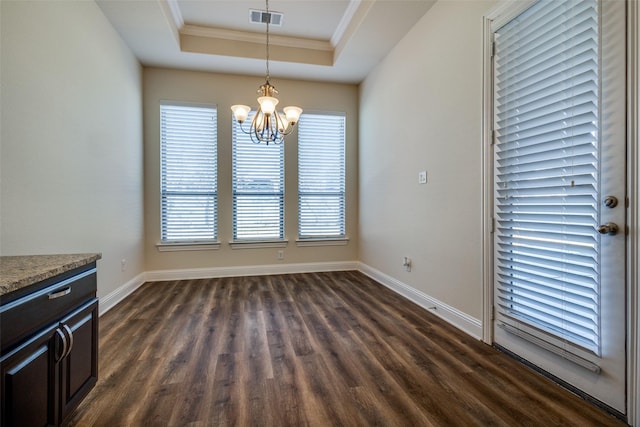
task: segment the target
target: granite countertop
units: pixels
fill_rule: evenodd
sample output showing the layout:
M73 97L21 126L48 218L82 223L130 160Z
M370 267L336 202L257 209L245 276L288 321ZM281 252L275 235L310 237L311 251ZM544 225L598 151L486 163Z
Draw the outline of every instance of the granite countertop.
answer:
M20 256L0 256L0 296L33 284L73 269L101 259L102 255L99 253L87 253L85 254L62 254L42 255Z

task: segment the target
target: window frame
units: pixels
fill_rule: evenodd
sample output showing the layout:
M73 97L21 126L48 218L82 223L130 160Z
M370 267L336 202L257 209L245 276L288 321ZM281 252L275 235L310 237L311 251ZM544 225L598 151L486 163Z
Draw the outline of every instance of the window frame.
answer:
M231 172L232 222L232 238L230 245L232 249L246 248L283 247L287 245L285 219L286 194L285 183L285 149L284 144L275 144L253 143L249 134L243 133L241 125L237 121L232 119L231 140L232 161ZM248 191L242 192L237 189L238 171L236 164L238 160L237 143L242 143L247 151L255 149L255 151L272 150L279 150L279 164L276 172L279 176L279 184L280 191L272 192L261 191L253 192ZM279 197L278 216L278 236L266 236L238 237L238 196L252 196L260 198ZM246 122L250 122L256 111L252 109ZM265 163L254 163L255 168ZM249 152L248 156L257 155ZM247 174L246 170L241 173ZM275 169L269 171L273 173Z
M303 113L298 124L298 168L297 173L298 183L297 206L297 246L313 246L344 245L348 244L346 214L347 210L346 201L347 197L346 172L346 154L347 116L345 112L331 111L311 111ZM313 143L313 139L318 137L312 134L308 139L304 134L304 127L305 117L309 117L314 116L327 117L336 117L341 119L342 123L336 126L341 126L342 140L336 143L341 145L339 155L334 152L328 154L331 160L335 159L342 164L331 164L328 169L339 170L341 174L337 181L330 183L342 188L338 191L329 191L329 189L320 187L317 191L302 191L303 185L301 181L303 175L304 161L303 145ZM342 223L337 226L342 229L340 234L310 234L302 235L303 219L303 197L310 195L332 198L339 197L339 203L341 210L337 215ZM308 179L313 182L314 167L317 175L319 164L310 164L311 170ZM312 122L310 126L319 126Z
M219 217L218 160L218 131L217 127L218 117L218 108L216 104L212 104L166 100L162 100L159 104L159 132L160 172L159 174L160 182L159 200L160 204L160 239L156 246L158 250L162 252L169 251L183 251L219 249L220 245L219 238L219 226L218 221ZM207 195L213 196L214 204L213 238L197 239L165 239L166 234L164 217L165 215L165 207L163 202L165 195L165 176L164 153L165 147L163 142L165 137L163 126L164 125L163 112L163 107L177 107L209 109L214 113L213 158L215 168L212 174L215 189ZM187 191L183 192L193 194L193 191Z

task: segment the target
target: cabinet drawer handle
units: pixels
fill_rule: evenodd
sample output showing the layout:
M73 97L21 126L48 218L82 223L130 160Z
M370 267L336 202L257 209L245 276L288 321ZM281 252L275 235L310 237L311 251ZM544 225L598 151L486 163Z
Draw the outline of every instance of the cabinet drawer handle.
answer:
M67 287L59 291L53 292L48 294L48 299L54 299L62 297L69 294L71 291L71 287Z

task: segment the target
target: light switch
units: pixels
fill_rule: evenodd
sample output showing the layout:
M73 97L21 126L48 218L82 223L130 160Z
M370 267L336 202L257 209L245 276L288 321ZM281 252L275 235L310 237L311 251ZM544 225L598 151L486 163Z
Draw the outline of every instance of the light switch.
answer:
M425 171L420 171L418 175L418 180L419 184L426 184L427 182L427 172Z

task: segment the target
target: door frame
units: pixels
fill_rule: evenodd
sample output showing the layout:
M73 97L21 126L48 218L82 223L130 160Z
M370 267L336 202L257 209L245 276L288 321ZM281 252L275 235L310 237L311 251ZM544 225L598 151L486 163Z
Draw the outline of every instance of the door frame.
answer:
M626 0L627 18L627 133L626 141L627 153L627 220L628 228L626 270L627 286L627 385L627 422L633 426L640 427L640 231L640 157L640 53L640 6L637 0ZM491 26L493 22L505 21L529 7L535 0L516 2L502 0L483 16L482 123L482 233L483 237L482 270L483 290L482 341L492 346L494 337L493 328L494 295L493 290L494 273L493 268L493 137L492 133L493 121L492 42Z
M628 139L629 177L628 185L630 194L636 196L631 198L629 208L629 226L631 230L629 240L629 263L628 280L630 285L628 306L629 314L629 361L628 366L629 376L628 380L629 388L629 413L628 420L632 426L640 427L640 237L639 233L640 221L640 198L638 194L640 190L640 5L637 1L627 1L627 61L627 74L628 96L627 104L628 116Z

